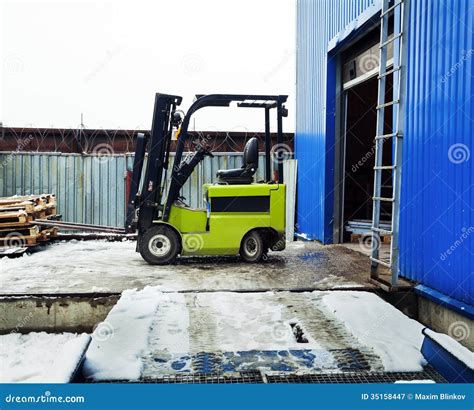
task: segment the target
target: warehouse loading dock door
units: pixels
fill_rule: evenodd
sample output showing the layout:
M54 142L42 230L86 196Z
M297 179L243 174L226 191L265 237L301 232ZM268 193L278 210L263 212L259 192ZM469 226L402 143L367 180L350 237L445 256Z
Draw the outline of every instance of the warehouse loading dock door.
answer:
M373 58L375 50L371 47L363 53L344 65L343 78L347 80L344 84L343 99L343 134L342 181L340 242L348 242L352 239L359 238L370 235L370 229L372 220L373 204L374 171L375 157L376 113L378 84L376 74L379 68L374 64L368 65L367 61ZM382 195L391 196L392 188L392 171L384 170L382 174ZM391 220L391 205L382 203L381 214L381 225L389 224ZM388 143L383 146L384 163L392 163L392 145ZM385 129L388 134L392 127L392 116L391 107L387 107L385 118ZM387 100L391 100L392 86L392 75L387 77ZM351 67L364 67L366 70L359 70L358 77L352 78Z
M344 91L344 106L345 110L344 123L344 162L342 206L342 242L347 242L351 240L351 235L370 234L370 229L372 217L372 198L374 186L374 176L375 146L374 142L376 123L377 87L377 77L372 77ZM391 170L384 170L382 177L382 194L390 196L392 189L392 174ZM382 224L391 222L391 204L383 204L381 211L381 218ZM384 144L384 158L390 163L392 155L392 148L390 144ZM385 126L388 133L391 128L392 117L391 110L387 109L386 121ZM391 84L387 88L390 93ZM391 77L387 82L391 83Z

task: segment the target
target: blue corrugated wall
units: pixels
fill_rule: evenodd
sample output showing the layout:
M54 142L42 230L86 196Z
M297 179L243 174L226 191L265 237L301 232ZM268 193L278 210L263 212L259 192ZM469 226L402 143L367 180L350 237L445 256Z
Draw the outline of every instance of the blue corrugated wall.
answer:
M326 107L327 63L328 41L373 3L369 0L347 1L343 0L323 1L299 0L297 8L297 21L296 128L295 151L298 162L297 215L297 231L310 239L315 239L328 243L332 241L332 235L334 172L334 134L328 136L326 132L326 115L333 115L333 107Z
M474 305L474 96L473 62L474 58L474 3L466 0L444 0L440 1L412 1L410 14L406 102L407 100L401 204L400 251L401 272L405 276L440 291L461 301Z
M431 287L463 302L474 305L474 80L473 76L474 46L474 14L473 3L467 0L419 1L411 0L410 5L410 21L408 34L406 107L400 226L400 266L402 275ZM346 27L374 2L366 0L329 0L325 1L297 0L297 104L295 154L299 162L297 212L298 233L330 244L332 237L334 170L334 130L331 124L335 107L330 106L334 70L327 58L328 42Z

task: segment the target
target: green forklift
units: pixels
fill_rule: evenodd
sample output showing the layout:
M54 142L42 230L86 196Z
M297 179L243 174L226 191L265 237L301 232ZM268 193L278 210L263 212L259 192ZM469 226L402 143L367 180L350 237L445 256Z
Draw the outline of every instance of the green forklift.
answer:
M138 232L137 250L148 263L155 265L172 264L178 256L227 255L240 255L245 262L259 262L271 250L280 251L285 249L285 191L281 160L272 177L271 170L270 110L275 109L277 114L277 144L282 144L282 118L287 116L287 110L284 105L288 96L219 94L198 95L185 116L178 108L182 101L182 97L156 93L151 135L138 134L126 218L126 232ZM191 139L188 128L192 115L198 110L205 107L228 107L234 102L239 107L264 109L265 117L265 179L255 183L255 177L259 162L259 140L255 137L249 139L244 147L242 167L236 169L218 170L215 183L203 185L204 208L198 209L188 206L180 195L181 189L199 163L207 156L212 157L212 152L202 140L193 140L194 151L183 158L186 142ZM172 145L173 135L177 136L176 151L169 180L167 176L170 163L170 150Z

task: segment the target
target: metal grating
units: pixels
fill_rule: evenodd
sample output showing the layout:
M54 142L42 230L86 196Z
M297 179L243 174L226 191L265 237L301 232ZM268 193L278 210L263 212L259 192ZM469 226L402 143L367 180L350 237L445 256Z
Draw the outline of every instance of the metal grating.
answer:
M329 350L334 357L337 363L338 368L342 370L347 370L351 371L358 370L370 370L370 366L367 360L361 351L357 349L353 349L335 349Z
M421 372L369 372L363 371L336 373L296 374L278 374L264 375L259 370L246 371L231 373L204 373L182 374L166 375L154 378L147 378L137 381L115 380L95 382L95 383L145 383L168 384L256 384L264 383L313 384L359 384L382 383L390 384L398 381L431 380L437 383L448 383L445 379L432 368L428 366ZM95 381L86 380L86 382L93 383Z
M438 383L446 383L446 380L432 368L427 367L421 372L355 372L333 373L327 373L299 375L295 374L287 375L282 374L276 375L266 375L267 383L282 383L303 384L307 383L322 384L354 384L377 383L393 383L397 381L432 380Z
M243 372L231 373L197 373L186 375L185 374L169 375L154 379L146 379L142 382L155 383L169 383L176 384L174 383L185 384L232 384L243 383L250 384L263 383L264 381L262 375L259 371L241 371Z
M260 371L256 370L231 373L205 373L179 374L165 375L154 378L146 378L136 381L132 381L132 383L145 383L168 384L243 384L241 383L250 384L264 383L263 377ZM123 380L100 381L96 382L89 380L85 382L98 383L130 383L129 381Z

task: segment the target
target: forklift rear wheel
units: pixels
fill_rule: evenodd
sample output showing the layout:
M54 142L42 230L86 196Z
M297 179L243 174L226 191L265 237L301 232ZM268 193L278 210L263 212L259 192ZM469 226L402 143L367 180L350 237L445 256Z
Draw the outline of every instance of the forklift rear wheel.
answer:
M179 252L180 246L180 241L178 236L174 230L164 225L158 225L152 227L145 231L140 241L140 254L148 263L156 265L170 264L174 262Z
M242 241L240 252L241 257L247 262L259 262L262 258L266 250L264 242L261 234L257 231L252 231L246 235Z

